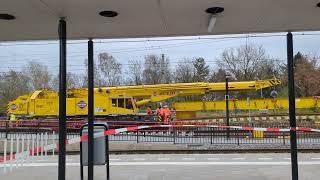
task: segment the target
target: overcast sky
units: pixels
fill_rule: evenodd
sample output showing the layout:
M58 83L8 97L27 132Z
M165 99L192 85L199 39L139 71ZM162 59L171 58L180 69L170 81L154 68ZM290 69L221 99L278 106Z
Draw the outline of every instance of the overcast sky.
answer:
M286 61L286 33L279 33L275 34L261 34L239 35L217 36L199 36L160 38L129 39L95 40L95 57L102 52L107 52L113 55L119 61L124 64L125 69L130 59L143 60L144 56L150 54L164 54L169 57L173 68L180 59L188 57L203 57L212 68L215 66L215 60L220 57L221 52L227 48L235 48L248 43L252 43L262 45L271 58L275 58ZM0 64L1 62L0 72L4 72L10 69L19 70L29 61L36 61L47 65L51 73L58 74L59 56L59 48L58 41L29 41L27 42L4 42L0 43ZM68 71L79 74L84 72L84 61L87 55L87 41L68 41L69 43L67 48L68 56L67 62L68 66ZM299 51L306 54L318 55L320 52L320 32L305 32L294 34L294 52Z

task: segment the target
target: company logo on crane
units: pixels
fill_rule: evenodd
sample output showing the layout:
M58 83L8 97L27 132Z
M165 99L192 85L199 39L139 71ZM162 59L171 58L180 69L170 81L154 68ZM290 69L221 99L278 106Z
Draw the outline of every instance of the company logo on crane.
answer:
M80 109L82 109L86 107L87 105L87 103L86 102L81 100L81 101L78 102L77 105Z
M11 106L11 110L16 110L17 108L18 107L14 104L12 105Z

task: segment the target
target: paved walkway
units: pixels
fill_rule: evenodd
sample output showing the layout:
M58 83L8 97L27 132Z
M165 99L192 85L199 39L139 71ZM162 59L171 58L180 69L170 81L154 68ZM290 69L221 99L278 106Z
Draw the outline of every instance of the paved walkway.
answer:
M223 180L235 179L240 180L291 180L290 154L191 154L147 155L111 155L111 180L187 180L191 179L202 180L212 179ZM50 157L46 160L37 160L15 169L11 172L3 173L3 166L1 166L1 179L16 180L57 180L57 156ZM320 175L320 154L307 153L309 154L299 154L300 165L299 166L300 180L317 180ZM79 156L67 156L67 180L79 180ZM105 166L95 167L95 180L105 180Z

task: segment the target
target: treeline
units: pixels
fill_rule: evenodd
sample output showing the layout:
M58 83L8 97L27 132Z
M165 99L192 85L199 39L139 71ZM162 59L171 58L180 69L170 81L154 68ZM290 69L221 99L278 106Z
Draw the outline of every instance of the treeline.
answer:
M126 85L159 84L161 83L196 82L202 81L211 82L224 82L226 74L230 75L230 81L243 81L250 80L267 79L276 77L281 79L283 83L281 86L275 87L279 96L287 96L287 76L286 61L270 57L262 46L251 44L233 48L225 49L218 58L213 61L205 59L201 57L186 58L174 63L170 62L170 57L163 54L158 55L154 54L146 55L143 60L130 60L123 64L121 63L110 54L106 53L100 53L95 61L95 87ZM43 64L35 62L29 62L25 68L19 71L11 70L0 75L0 103L2 112L4 112L7 102L16 98L17 96L31 92L38 89L52 89L57 90L59 85L59 80L58 75L54 75L48 71L48 67ZM320 95L320 70L317 58L297 53L295 56L295 69L296 91L297 96L316 96ZM75 74L69 71L67 74L67 88L80 88L87 87L87 73L81 74ZM231 95L237 98L244 98L248 96L255 98L262 96L267 98L271 90L260 92L236 92ZM210 99L223 98L223 94L211 94ZM84 60L85 67L87 67L87 60ZM213 62L211 66L207 62Z

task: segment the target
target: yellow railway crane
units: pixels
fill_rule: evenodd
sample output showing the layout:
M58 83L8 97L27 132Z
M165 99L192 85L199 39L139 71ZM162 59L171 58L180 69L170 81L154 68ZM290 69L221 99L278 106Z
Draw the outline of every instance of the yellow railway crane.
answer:
M94 111L96 116L107 116L111 117L120 116L139 116L139 107L148 103L163 101L178 96L202 95L211 92L225 91L225 83L212 83L200 82L196 83L184 83L164 84L150 85L128 86L94 88ZM20 96L16 99L8 103L8 108L7 113L25 117L40 117L57 116L59 108L58 105L58 93L51 90L39 90L26 95ZM84 88L80 89L71 89L67 91L67 116L82 116L87 115L87 89ZM271 79L267 80L248 81L238 82L229 82L229 91L254 91L280 84L280 80L276 79Z
M240 100L229 100L229 106L230 110L273 110L277 111L282 110L287 110L289 107L288 98L265 98L267 99L262 99ZM186 118L193 118L196 116L196 112L201 111L220 111L225 110L225 100L219 100L217 101L206 101L200 102L202 101L184 102L175 102L174 105L177 111L177 118L181 119ZM320 99L319 95L314 97L309 97L297 98L295 103L297 109L320 109Z

